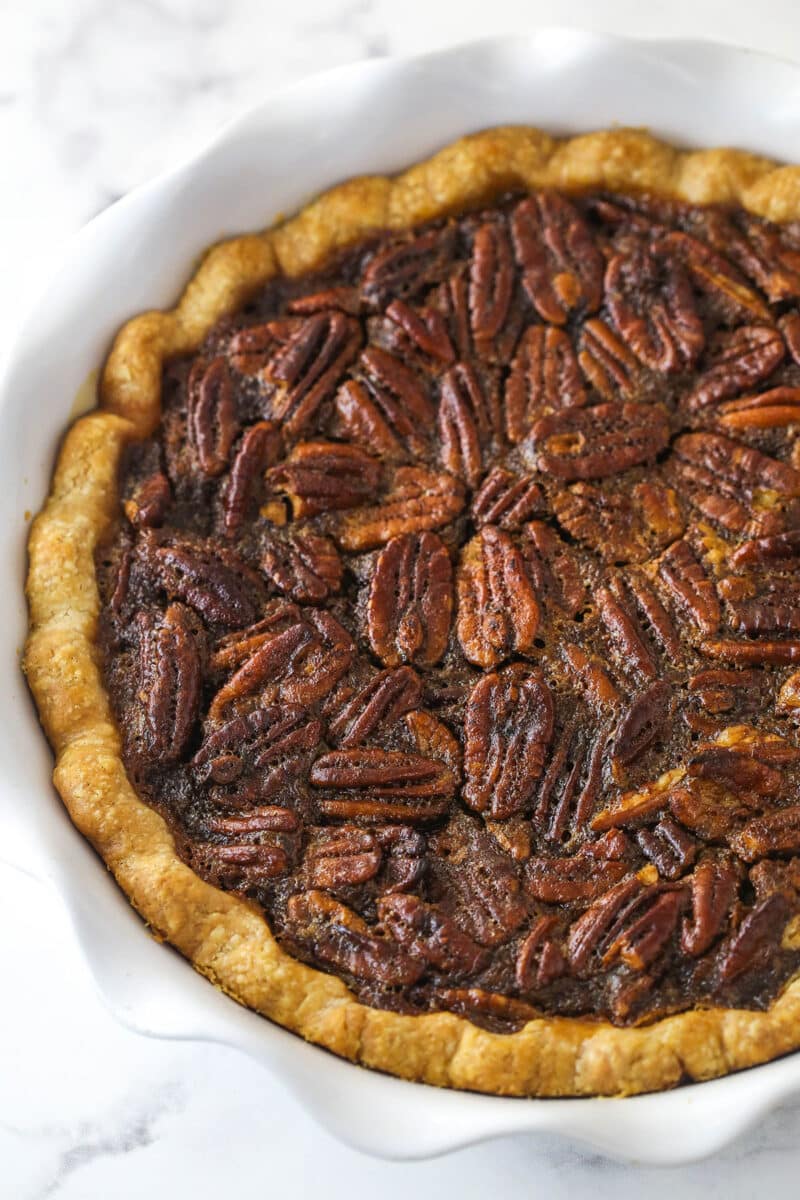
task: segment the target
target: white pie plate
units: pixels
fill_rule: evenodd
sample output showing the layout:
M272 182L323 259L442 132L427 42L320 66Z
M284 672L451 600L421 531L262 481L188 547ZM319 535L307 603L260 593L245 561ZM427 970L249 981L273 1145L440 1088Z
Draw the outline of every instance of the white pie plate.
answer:
M465 132L507 122L532 123L558 134L622 124L648 126L654 133L687 146L733 145L791 161L800 147L800 67L762 55L693 41L637 42L573 31L547 30L532 35L481 42L422 57L371 61L331 71L280 92L232 124L196 158L122 199L76 236L10 350L0 390L3 480L0 496L0 566L8 583L0 601L0 648L4 680L0 709L0 855L47 880L61 897L102 996L120 1022L148 1036L225 1043L263 1062L333 1133L366 1152L393 1158L422 1158L511 1132L557 1132L621 1159L667 1164L699 1159L730 1142L768 1111L800 1090L800 1053L729 1078L627 1100L515 1100L444 1091L397 1080L346 1064L223 998L176 954L152 940L95 854L72 827L50 783L51 760L17 664L27 619L22 591L27 512L39 509L47 488L56 446L86 379L102 360L114 330L139 310L174 303L199 251L221 236L265 226L280 213L291 213L324 187L358 173L397 171Z

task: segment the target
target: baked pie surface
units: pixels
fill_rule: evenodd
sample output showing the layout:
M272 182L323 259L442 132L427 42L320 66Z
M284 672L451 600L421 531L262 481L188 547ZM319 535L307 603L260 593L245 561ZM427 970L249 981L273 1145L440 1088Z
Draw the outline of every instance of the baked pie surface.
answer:
M800 456L795 449L800 384L800 173L731 150L685 154L627 130L556 142L533 130L503 129L467 138L396 179L355 180L322 197L285 226L212 249L175 310L136 318L120 332L104 371L100 409L69 431L48 503L31 532L29 679L57 758L55 779L68 807L146 920L230 995L341 1055L412 1079L507 1094L626 1094L706 1078L771 1058L800 1044L800 814L798 783Z

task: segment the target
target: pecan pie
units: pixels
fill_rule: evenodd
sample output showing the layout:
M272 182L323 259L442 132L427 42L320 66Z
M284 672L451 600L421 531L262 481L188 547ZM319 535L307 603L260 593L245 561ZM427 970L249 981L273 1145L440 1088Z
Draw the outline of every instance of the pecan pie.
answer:
M212 249L174 311L139 316L120 332L104 370L100 408L70 430L30 544L28 676L57 759L55 780L77 826L91 839L149 925L234 998L341 1055L415 1080L507 1094L625 1094L701 1079L770 1059L800 1045L800 262L800 172L729 150L682 154L640 132L616 131L557 142L532 129L503 129L467 138L396 179L360 179L334 189L283 226Z

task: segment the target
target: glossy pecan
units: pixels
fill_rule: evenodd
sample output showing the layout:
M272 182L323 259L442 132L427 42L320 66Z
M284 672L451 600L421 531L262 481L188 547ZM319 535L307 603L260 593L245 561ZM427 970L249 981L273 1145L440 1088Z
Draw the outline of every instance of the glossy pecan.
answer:
M800 296L800 248L789 230L766 222L751 214L743 213L732 214L716 209L703 214L703 228L705 237L715 249L731 258L747 277L755 283L771 302L776 303Z
M743 541L731 553L728 560L731 566L737 569L744 567L776 565L779 569L782 562L800 556L800 530L789 530L784 533Z
M567 409L540 419L534 424L531 434L537 468L547 474L566 481L594 479L616 474L630 467L652 460L667 444L669 437L669 425L666 412L660 405L649 405L605 403L589 408Z
M658 481L641 481L630 488L580 482L552 495L553 510L559 522L571 536L584 543L606 561L618 564L644 561L652 553L681 535L685 524L675 491Z
M568 334L558 327L535 325L528 328L521 338L506 382L504 395L505 429L509 442L518 443L526 437L536 419L551 412L583 406L586 402L586 394L572 342Z
M332 534L344 550L355 552L376 548L401 535L441 528L456 518L464 506L464 490L460 480L444 472L417 467L399 467L393 474L388 491L379 503L358 508L336 516L331 525Z
M595 899L621 880L629 872L629 868L621 861L599 861L591 854L580 852L573 856L564 858L543 856L529 859L525 868L525 884L527 892L535 899L544 903L567 904L577 901L590 901Z
M342 431L345 435L387 461L398 462L426 455L435 420L435 410L425 388L416 375L397 358L379 347L371 346L362 353L356 378L345 383L337 394L336 407Z
M703 323L696 309L690 283L682 266L673 259L656 256L643 240L631 245L610 259L605 276L605 292L609 311L621 337L635 356L647 367L660 373L671 374L694 367L704 347L705 338Z
M712 248L705 242L683 231L671 230L655 239L653 246L656 253L669 257L675 256L686 267L694 283L705 293L714 313L731 323L756 319L769 321L771 312L759 294L747 285L744 278L727 257Z
M800 640L796 639L780 641L739 641L732 639L716 639L703 642L700 648L703 654L711 658L745 666L786 666L800 661Z
M125 513L133 528L156 528L161 526L172 501L172 490L167 476L160 470L156 470L141 481L136 487L132 496L123 503Z
M158 762L171 762L180 758L192 734L199 713L202 685L202 669L201 658L202 632L189 610L180 604L171 604L161 617L140 616L139 692L144 710L144 738L149 755Z
M800 365L800 312L792 311L783 316L778 323L784 338L788 352L792 360L796 365Z
M605 585L596 591L595 600L598 613L612 646L616 650L623 669L647 680L653 680L657 674L657 665L655 657L643 634L634 612L621 588L617 589Z
M722 427L732 430L753 430L779 428L800 424L800 388L785 386L779 386L760 394L742 397L720 405L718 412L718 422Z
M800 805L794 805L786 808L778 809L752 819L731 838L731 846L741 858L748 862L753 862L767 854L778 853L800 853Z
M614 885L605 893L591 904L581 916L571 925L567 940L567 955L572 971L578 975L583 974L590 965L593 955L601 948L606 937L616 924L624 928L625 919L636 907L644 889L637 876L631 876Z
M341 560L333 543L327 538L314 533L296 531L283 538L277 535L267 535L262 542L261 565L263 571L280 591L300 603L320 603L340 589L343 568Z
M212 477L221 474L227 467L231 449L240 429L232 381L227 362L222 356L209 361L197 359L190 372L187 387L187 429L189 440L195 451L200 468L205 475Z
M661 877L670 880L679 878L694 861L697 853L698 842L671 817L665 817L651 829L639 829L634 838L644 854L656 867Z
M471 513L478 528L490 524L511 530L519 528L545 508L545 499L543 491L531 475L518 475L501 467L493 467L472 500Z
M344 750L333 751L318 758L313 765L309 777L311 784L326 791L319 801L320 810L325 816L384 821L397 819L410 822L428 821L441 816L446 810L455 788L455 779L451 771L441 762L425 756L404 751L372 748L352 748Z
M719 957L719 976L723 984L732 982L745 972L753 971L759 965L767 961L780 939L791 912L787 899L781 892L775 892L759 903L745 916L740 925L721 949Z
M599 309L603 294L603 259L586 223L574 205L566 198L554 192L538 192L520 202L511 213L511 228L515 257L522 271L523 286L542 319L556 325L563 325L574 311L590 313Z
M578 363L586 379L605 400L614 401L618 399L631 400L636 398L641 370L638 359L627 346L612 330L606 322L599 318L592 318L584 323L579 337L578 348Z
M525 921L529 914L528 903L515 867L480 821L465 815L453 817L445 827L429 836L429 846L432 851L432 872L442 861L446 864L444 877L458 901L459 922L481 946L496 946L507 942Z
M322 735L322 723L310 717L300 705L266 705L242 715L227 719L212 728L191 762L198 778L209 783L211 799L218 804L233 808L259 803L283 794L289 785L307 770L311 753L317 748ZM284 827L274 823L263 826L272 829ZM265 821L274 810L263 810Z
M448 332L447 324L441 312L427 304L417 308L398 298L389 304L385 312L385 320L379 326L387 345L398 352L402 359L416 358L425 369L440 368L442 363L449 365L455 360L456 354Z
M430 996L436 1006L503 1028L507 1027L518 1028L537 1018L541 1015L537 1009L521 1000L496 992L491 992L477 987L465 988L447 988L437 987L431 991Z
M381 464L360 447L328 441L312 441L297 444L284 462L270 469L265 476L269 491L284 494L290 502L294 519L301 519L336 510L352 508L362 503L373 495L381 479Z
M468 700L464 720L464 764L466 779L463 795L465 802L476 811L489 814L496 820L505 819L530 806L543 770L553 731L554 709L552 695L542 676L517 662L498 673L486 675L474 686Z
M709 854L704 857L695 868L689 880L691 904L690 915L683 919L681 935L681 946L685 953L693 957L698 957L705 953L722 932L737 895L740 874L728 856L717 854Z
M508 315L514 288L515 277L512 247L505 224L498 221L487 221L479 226L474 236L470 261L468 298L471 330L479 353L484 352L501 331Z
M405 714L419 707L422 696L422 687L420 679L410 667L400 667L396 670L386 670L377 674L363 687L347 698L328 721L328 737L333 745L345 749L360 745L375 735L379 731L388 731Z
M539 606L521 554L508 534L494 526L486 526L463 548L457 574L457 633L463 652L469 661L484 668L491 668L512 654L528 654L533 651L539 622Z
M620 699L619 691L596 655L588 653L580 646L570 643L564 643L561 648L565 662L575 684L585 695L593 707L602 712L617 706Z
M688 542L681 539L668 548L659 561L659 577L663 580L676 603L695 624L702 633L708 636L716 632L719 627L721 616L720 604L714 584Z
M603 769L609 732L603 727L592 736L588 736L580 729L577 714L573 714L562 730L555 745L542 781L533 815L534 826L552 842L561 843L568 835L581 832L590 818L601 790Z
M442 378L438 416L438 427L441 462L451 474L463 479L469 487L476 488L482 477L485 455L491 442L502 432L502 417L498 393L493 380L479 375L475 368L466 363L458 363L449 369Z
M518 986L522 991L527 991L534 987L544 988L564 974L567 969L567 962L556 935L559 921L551 915L537 918L518 950L515 966L515 978Z
M615 929L603 954L603 964L607 966L619 959L634 971L642 971L653 963L673 936L685 904L685 892L676 890L660 893L642 912L638 904L633 919L616 922L623 928Z
M274 421L261 421L249 427L244 434L234 459L222 496L224 530L227 536L232 537L238 532L258 498L264 471L278 460L283 449L279 428Z
M239 627L253 621L263 595L263 585L257 574L232 550L189 536L171 535L162 541L143 541L140 546L140 554L170 598L182 600L193 608L209 623L216 626Z
M448 223L418 234L402 235L384 244L370 256L361 277L362 296L371 304L381 308L393 298L413 296L425 286L434 283L445 276L451 263L455 247L456 229L454 224Z
M311 886L335 892L341 889L355 887L376 877L381 866L383 855L380 847L371 832L354 826L342 826L335 829L321 829L315 832L304 858L305 869Z
M370 643L375 654L388 666L397 666L404 661L430 667L443 656L448 643L453 604L453 582L450 558L443 541L431 532L394 537L381 551L376 562L370 586L367 610L367 624Z
M245 891L254 887L262 886L268 881L288 873L291 863L286 847L275 839L256 841L229 841L222 843L209 843L193 848L192 859L202 873L209 873L226 889Z
M527 572L534 586L537 597L544 601L545 610L550 610L554 606L574 618L586 604L586 581L575 557L568 547L548 525L540 521L533 521L525 526L522 550Z
M786 348L780 332L772 325L750 325L740 327L722 336L711 358L711 365L700 375L685 401L690 410L698 410L728 398L767 379L783 360Z
M450 975L467 976L475 974L485 966L488 960L488 953L437 906L426 902L414 895L392 894L381 898L377 905L378 919L391 937L413 957Z
M315 313L307 318L299 318L289 338L270 359L263 372L275 388L270 399L270 416L279 422L288 437L298 438L312 425L322 404L331 398L346 369L356 358L361 342L359 323L339 312Z
M237 667L213 698L209 712L218 717L230 704L246 700L256 694L281 698L285 703L306 705L314 703L329 693L348 668L356 651L348 632L326 610L306 609L301 612L292 604L277 607L274 615L253 630L244 630L240 638L221 647L213 661L219 667Z
M286 308L289 313L305 316L334 309L352 316L359 316L361 308L359 290L351 285L336 285L317 292L297 297L288 301Z
M614 758L625 766L635 762L656 741L669 713L673 690L664 680L658 680L652 683L631 702L621 716L614 735Z
M413 959L392 940L377 936L355 912L317 888L291 896L287 906L287 928L291 937L308 946L316 958L356 977L383 986L394 987L415 982L423 972L425 964Z

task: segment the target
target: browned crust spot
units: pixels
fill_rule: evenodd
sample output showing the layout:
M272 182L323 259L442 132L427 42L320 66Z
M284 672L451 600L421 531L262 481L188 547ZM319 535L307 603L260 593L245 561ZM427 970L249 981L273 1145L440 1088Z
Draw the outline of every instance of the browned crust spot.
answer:
M351 180L322 195L291 220L263 234L240 237L209 249L174 310L138 315L119 331L102 375L100 408L71 427L61 451L47 502L31 528L28 584L30 631L23 664L46 732L56 754L55 783L78 829L91 841L145 921L234 999L340 1056L408 1079L490 1093L549 1096L628 1095L710 1078L769 1060L800 1047L800 978L791 983L766 1012L718 1009L689 1011L639 1028L618 1028L606 1022L543 1016L513 1034L492 1034L453 1014L402 1015L361 1005L339 979L295 961L278 946L259 910L201 880L179 859L165 821L139 798L127 778L95 648L99 604L93 552L117 510L116 478L124 444L148 435L159 424L161 371L166 359L195 350L211 327L275 274L297 275L317 267L335 251L373 232L408 227L489 199L513 187L645 189L695 203L727 202L777 222L800 219L800 169L727 148L684 153L638 130L602 131L560 141L530 127L503 127L465 137L395 178L367 177Z

